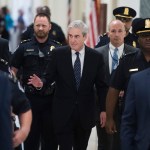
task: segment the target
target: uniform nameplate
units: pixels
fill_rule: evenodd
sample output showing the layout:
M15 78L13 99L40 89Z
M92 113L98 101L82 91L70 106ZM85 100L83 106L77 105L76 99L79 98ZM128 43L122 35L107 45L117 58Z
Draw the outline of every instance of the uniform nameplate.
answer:
M34 51L34 49L27 49L25 50L29 52L30 51Z
M133 68L135 69L129 69L129 72L133 72L138 71L138 68Z

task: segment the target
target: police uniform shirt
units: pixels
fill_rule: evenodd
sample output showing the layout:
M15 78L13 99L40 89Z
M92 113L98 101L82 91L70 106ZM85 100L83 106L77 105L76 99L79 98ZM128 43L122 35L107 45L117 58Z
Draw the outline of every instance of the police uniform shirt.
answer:
M136 48L139 48L138 39L138 37L134 35L134 34L129 32L128 34L124 39L124 43L125 43Z
M49 62L49 56L51 55L51 51L56 47L60 46L57 42L53 41L49 38L46 42L42 44L38 44L38 43L35 37L34 36L31 40L24 42L18 47L13 56L11 66L12 66L18 69L23 68L23 82L26 83L27 83L30 76L31 75L33 75L33 73L41 77L46 67ZM44 56L45 59L43 61L43 56ZM42 57L41 54L43 54L43 55Z
M104 35L100 35L100 38L99 36L98 41L95 47L96 48L103 46L109 43L110 41L110 40L107 34L105 33Z
M119 65L116 70L111 79L110 83L110 87L112 87L119 90L123 90L126 91L128 83L129 80L131 75L134 73L141 71L149 67L150 67L150 63L146 61L146 60L142 52L139 49L139 51L129 54L128 54L121 59Z

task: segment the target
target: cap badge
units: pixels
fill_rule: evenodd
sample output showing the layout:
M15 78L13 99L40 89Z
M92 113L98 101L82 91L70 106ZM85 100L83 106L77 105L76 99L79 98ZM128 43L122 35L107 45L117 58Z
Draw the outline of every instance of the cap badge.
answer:
M129 15L129 8L125 8L124 11L124 15Z
M51 33L55 36L57 35L55 34L57 34L55 30Z
M148 19L146 19L145 22L145 28L150 28L150 20Z
M134 47L136 48L136 42L134 40L132 44L133 46Z

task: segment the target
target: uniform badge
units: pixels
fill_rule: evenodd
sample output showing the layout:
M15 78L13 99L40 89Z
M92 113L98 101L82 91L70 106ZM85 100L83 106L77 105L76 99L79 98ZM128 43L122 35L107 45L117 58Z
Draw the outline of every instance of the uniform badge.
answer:
M51 52L55 47L56 46L51 46L50 49Z
M136 48L136 42L134 40L132 44L133 46L134 47Z
M28 52L34 51L34 49L26 49L27 53Z
M129 69L129 72L134 72L138 71L138 68L133 68L135 69Z
M148 19L146 19L145 22L145 28L150 28L150 20Z
M129 15L129 8L125 8L124 11L124 15Z
M52 33L55 37L56 35L56 31L53 31Z

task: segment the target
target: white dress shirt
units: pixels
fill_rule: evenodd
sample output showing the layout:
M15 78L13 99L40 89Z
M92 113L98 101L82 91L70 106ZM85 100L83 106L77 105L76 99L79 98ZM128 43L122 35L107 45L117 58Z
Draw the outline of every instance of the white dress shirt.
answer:
M114 47L110 42L109 44L109 70L111 74L112 68L112 58L114 51L115 48L118 48L118 53L117 51L118 55L119 60L122 55L123 55L124 45L123 43L120 47Z
M82 47L84 48L79 51L79 56L81 64L81 77L82 75L83 67L84 63L85 49L85 47ZM72 65L74 68L74 64L77 56L75 53L77 52L75 50L71 50L72 56Z

